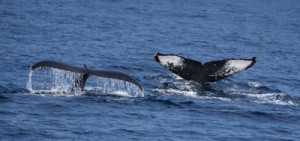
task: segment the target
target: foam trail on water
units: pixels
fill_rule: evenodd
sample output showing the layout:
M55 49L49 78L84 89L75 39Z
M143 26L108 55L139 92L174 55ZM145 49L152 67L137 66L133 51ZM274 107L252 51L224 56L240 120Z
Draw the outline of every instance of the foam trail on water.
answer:
M169 82L164 80L159 83L163 84L157 88L153 89L154 92L158 92L162 94L171 95L181 95L197 99L216 99L229 102L247 102L264 104L287 105L292 105L296 106L300 104L300 99L297 97L293 97L281 92L278 92L271 89L265 88L260 84L255 82L251 82L247 83L247 85L239 83L213 83L207 86L203 86L193 85L193 83L184 83L179 81L177 82Z

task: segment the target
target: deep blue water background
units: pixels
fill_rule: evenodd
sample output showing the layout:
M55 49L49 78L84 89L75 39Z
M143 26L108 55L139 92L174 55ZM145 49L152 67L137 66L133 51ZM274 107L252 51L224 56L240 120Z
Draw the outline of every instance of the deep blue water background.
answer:
M77 0L60 2L50 0L41 1L25 0L21 1L0 0L0 132L0 140L166 140L300 140L300 133L300 78L299 74L300 66L300 2L296 0L282 1L265 0L243 1L209 1L191 0L187 1L175 0L153 0L149 1L129 0L115 0L89 1ZM62 96L31 94L25 89L28 79L28 72L31 65L45 59L55 60L78 66L85 64L92 68L103 69L125 72L138 80L144 88L145 97L131 97L111 95L98 95ZM157 51L164 53L173 53L204 62L227 58L248 58L256 56L260 60L252 68L221 81L202 86L194 86L175 76L154 61L153 54Z

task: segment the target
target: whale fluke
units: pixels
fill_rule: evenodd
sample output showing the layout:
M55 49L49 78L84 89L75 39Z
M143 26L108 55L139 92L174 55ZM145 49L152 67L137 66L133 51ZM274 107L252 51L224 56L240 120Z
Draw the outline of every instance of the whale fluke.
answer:
M256 56L251 59L227 59L208 62L203 64L203 63L190 59L180 56L173 54L161 54L157 51L154 55L154 59L160 64L172 72L186 80L193 81L198 82L196 83L203 84L209 82L214 82L232 75L249 68L255 64L257 60Z
M133 78L126 74L120 72L103 70L95 70L87 68L87 67L84 63L84 67L78 67L70 65L55 61L45 60L46 61L42 61L35 63L32 67L31 65L31 70L34 71L34 70L39 68L40 67L47 67L54 68L67 71L78 73L80 73L80 75L79 77L75 79L75 87L80 87L82 91L83 89L86 81L90 75L107 78L116 79L132 83L136 85L141 91L143 90L142 86Z

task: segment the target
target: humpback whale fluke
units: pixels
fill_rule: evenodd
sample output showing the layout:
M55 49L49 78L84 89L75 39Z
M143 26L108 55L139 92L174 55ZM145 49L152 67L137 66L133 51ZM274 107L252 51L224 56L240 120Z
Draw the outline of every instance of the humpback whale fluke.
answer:
M241 71L249 68L255 64L257 60L256 56L251 59L227 59L208 62L203 64L203 63L190 59L180 56L173 54L161 54L157 51L154 55L154 59L160 64L172 72L186 80L194 81L200 84L203 84L209 82L213 82L224 78L232 75Z
M35 63L32 67L31 65L31 70L34 71L34 70L39 68L40 67L47 67L59 69L72 72L79 73L80 73L80 76L79 77L75 79L75 87L80 87L82 91L84 88L85 83L89 76L91 75L108 78L121 80L124 81L132 83L138 87L141 91L143 90L142 86L133 78L126 74L120 72L103 70L95 70L87 68L88 67L84 64L83 68L70 65L55 61L45 60L46 61L42 61Z

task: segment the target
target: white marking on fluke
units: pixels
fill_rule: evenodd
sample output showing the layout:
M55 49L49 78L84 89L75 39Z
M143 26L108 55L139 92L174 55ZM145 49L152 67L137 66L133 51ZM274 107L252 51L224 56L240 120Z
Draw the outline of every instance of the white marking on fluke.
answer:
M172 54L161 54L157 51L154 55L154 59L160 64L175 74L186 80L190 81L194 81L200 84L217 81L221 79L223 79L236 73L244 70L248 68L249 68L255 64L257 60L255 57L251 59L227 59L219 60L203 63L188 58L184 58L184 57Z
M161 64L167 67L173 66L174 67L178 67L183 65L183 61L184 61L183 59L177 56L158 56L158 58Z
M246 69L247 67L251 66L251 65L253 61L251 60L228 60L224 66L223 69L222 69L217 73L220 75L224 76L228 76L241 71Z

